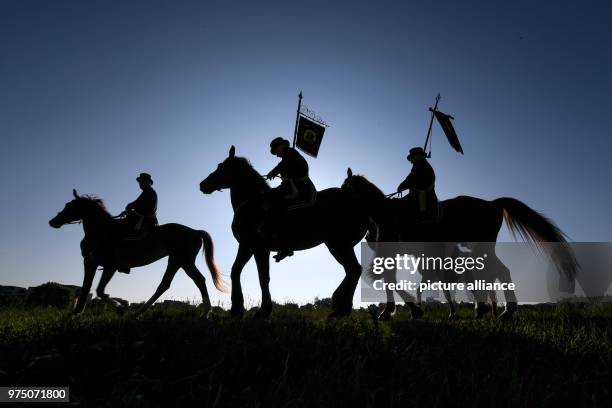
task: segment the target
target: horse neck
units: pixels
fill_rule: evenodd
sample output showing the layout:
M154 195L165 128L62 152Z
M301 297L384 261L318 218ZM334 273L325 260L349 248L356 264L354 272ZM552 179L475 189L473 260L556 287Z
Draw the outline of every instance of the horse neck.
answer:
M387 210L387 204L390 204L390 199L385 196L378 188L372 185L368 185L367 190L362 193L361 198L362 203L373 218L385 218L389 215L386 214Z
M253 170L253 174L246 174L240 177L240 181L230 188L231 201L233 209L235 211L247 202L253 199L261 196L261 194L270 189L267 184L260 175Z
M261 195L266 189L259 187L255 185L241 185L230 188L231 201L233 209L236 210L249 201Z
M87 211L83 218L83 228L86 235L101 235L106 233L111 226L112 220L112 216L102 209L94 208Z

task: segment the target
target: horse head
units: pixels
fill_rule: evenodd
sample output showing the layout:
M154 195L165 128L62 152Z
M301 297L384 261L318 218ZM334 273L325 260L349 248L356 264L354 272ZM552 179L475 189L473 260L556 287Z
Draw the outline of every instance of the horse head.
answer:
M204 179L200 184L200 191L205 194L210 194L215 191L219 191L223 189L230 188L241 182L244 183L246 178L252 178L254 174L257 174L257 181L261 182L262 178L255 171L246 159L235 156L235 147L231 146L228 157L222 162L218 164L217 168Z
M49 222L50 226L57 229L66 224L81 221L94 209L105 217L110 217L101 200L98 198L87 196L80 196L74 188L73 193L74 199L65 204L64 208L54 217Z
M73 189L73 193L74 199L65 204L64 208L54 217L49 221L49 225L54 228L59 228L64 225L69 223L78 221L82 219L82 214L81 207L79 204L80 197L75 189Z
M352 168L347 168L347 177L343 182L341 188L344 191L348 192L356 197L360 199L364 199L371 202L386 199L385 194L373 183L368 180L365 176L353 174Z

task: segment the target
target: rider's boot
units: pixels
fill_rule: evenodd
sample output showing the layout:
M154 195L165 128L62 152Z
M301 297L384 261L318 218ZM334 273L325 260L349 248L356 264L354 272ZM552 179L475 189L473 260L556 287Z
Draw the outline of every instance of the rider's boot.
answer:
M281 249L283 250L279 250L276 255L273 256L273 257L277 263L286 258L287 257L295 255L293 250Z

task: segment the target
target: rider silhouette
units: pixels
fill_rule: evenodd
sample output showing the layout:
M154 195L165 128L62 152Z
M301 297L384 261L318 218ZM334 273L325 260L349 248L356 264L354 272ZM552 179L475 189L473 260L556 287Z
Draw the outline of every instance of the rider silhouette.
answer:
M435 191L435 174L433 169L427 160L427 156L424 150L420 147L416 147L411 149L407 158L413 165L410 173L400 184L397 189L398 193L403 191L409 188L409 194L401 200L404 211L404 216L411 220L418 221L434 218L437 216L437 205L438 201Z
M156 215L157 203L157 192L152 188L153 182L151 175L147 173L141 173L136 179L142 191L136 200L130 203L125 207L125 211L121 215L126 215L126 220L128 232L133 232L148 231L158 224Z
M287 206L287 203L295 200L301 197L307 202L312 200L312 198L316 192L314 185L308 175L308 164L301 154L295 149L291 147L289 141L280 137L276 137L270 144L270 153L281 158L280 163L276 166L266 175L266 179L270 180L280 175L282 181L279 186L270 190L266 197L266 201L270 208L271 212L267 223L274 224L269 228L275 231L279 225L277 221L280 214ZM293 250L281 248L275 258L276 262L279 262L286 257L293 255Z
M125 209L119 216L125 216L125 221L120 231L120 237L112 235L109 238L103 245L107 253L110 246L118 240L131 233L141 233L149 231L159 224L156 216L157 204L157 192L152 188L153 182L151 175L147 173L141 173L136 179L142 192L134 201L126 205ZM124 269L119 269L119 272L127 273L131 272L129 267Z

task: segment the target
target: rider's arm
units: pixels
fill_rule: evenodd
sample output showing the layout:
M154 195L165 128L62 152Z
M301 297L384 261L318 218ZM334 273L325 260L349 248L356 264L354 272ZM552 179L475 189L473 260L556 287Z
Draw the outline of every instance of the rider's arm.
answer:
M273 178L277 176L280 172L281 168L281 166L283 162L282 161L269 172L268 173L266 177L269 178Z
M411 188L412 184L413 184L413 180L412 180L414 176L411 172L399 185L397 188L397 192L401 192Z

